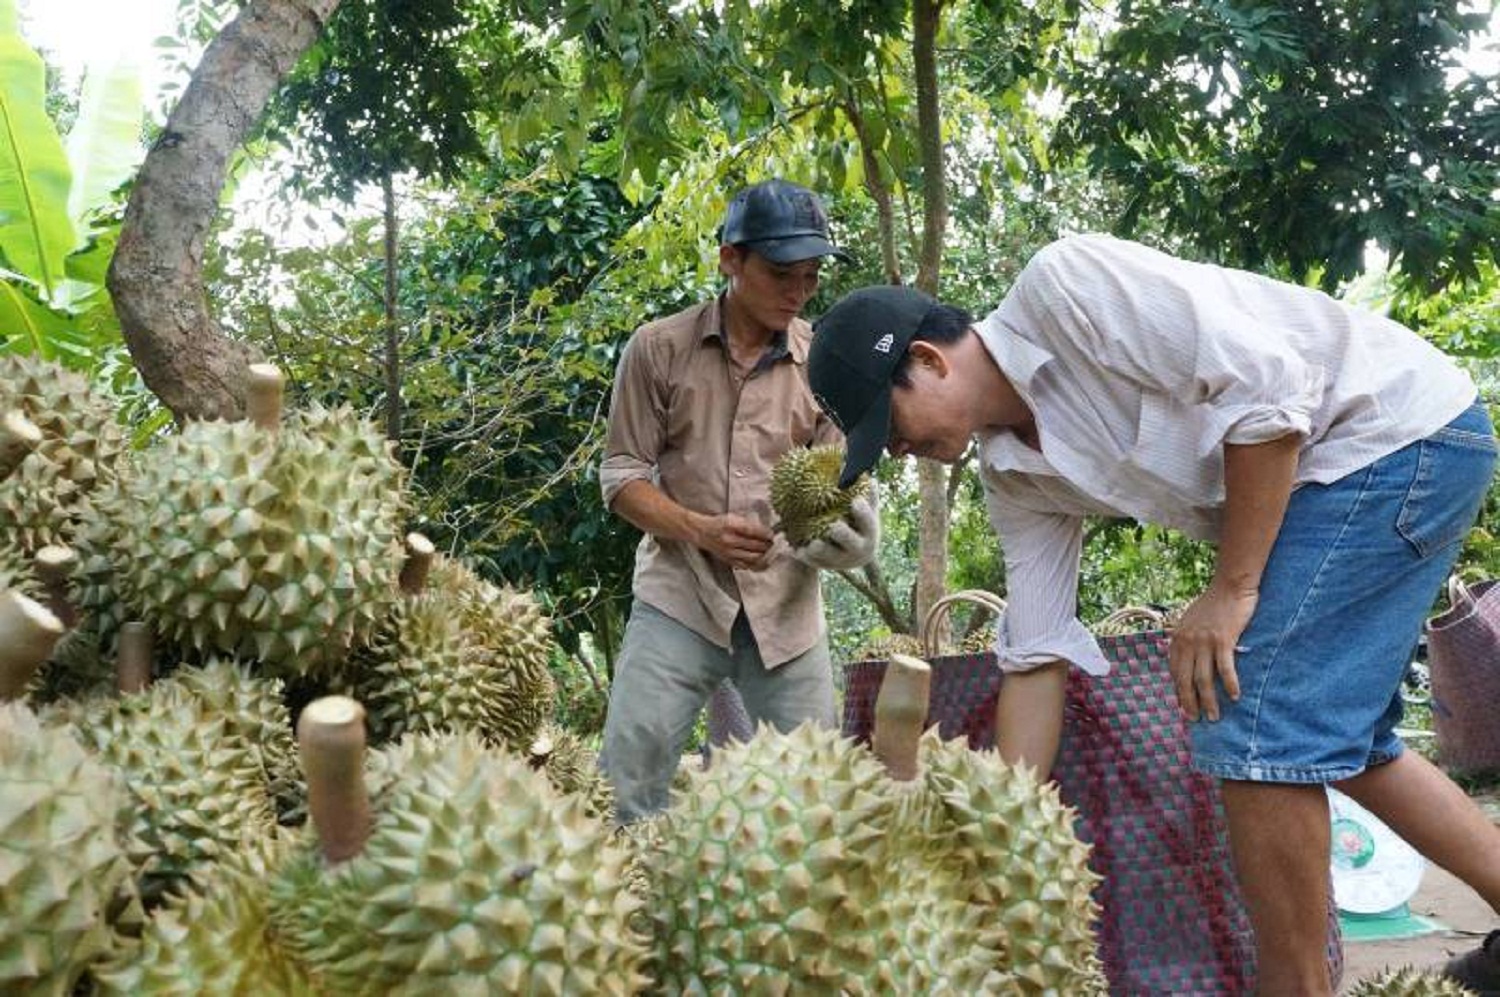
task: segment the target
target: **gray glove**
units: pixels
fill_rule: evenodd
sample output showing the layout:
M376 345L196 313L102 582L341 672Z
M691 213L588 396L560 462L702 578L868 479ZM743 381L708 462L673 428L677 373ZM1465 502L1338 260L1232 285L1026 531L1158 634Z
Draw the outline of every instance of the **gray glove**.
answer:
M792 548L792 554L804 563L817 569L832 570L857 568L869 562L873 557L878 546L880 531L879 517L872 484L871 493L854 501L846 517L834 523L823 538Z

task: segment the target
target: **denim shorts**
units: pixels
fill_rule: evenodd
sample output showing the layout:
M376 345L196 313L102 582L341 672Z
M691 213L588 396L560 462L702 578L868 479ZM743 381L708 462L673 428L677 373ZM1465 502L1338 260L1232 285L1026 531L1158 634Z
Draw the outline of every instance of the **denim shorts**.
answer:
M1444 428L1334 482L1303 485L1294 491L1263 575L1257 609L1241 639L1235 662L1242 696L1230 703L1220 687L1221 720L1190 723L1195 769L1217 778L1282 783L1330 783L1394 759L1403 749L1395 728L1402 716L1401 684L1424 622L1480 508L1496 464L1496 443L1485 407L1478 402Z

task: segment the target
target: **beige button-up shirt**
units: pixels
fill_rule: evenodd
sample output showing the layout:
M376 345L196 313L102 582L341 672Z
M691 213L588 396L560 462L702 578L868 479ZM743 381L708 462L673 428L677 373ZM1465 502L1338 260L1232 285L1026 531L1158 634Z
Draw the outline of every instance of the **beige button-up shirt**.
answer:
M631 480L651 481L676 503L702 514L736 513L772 527L774 520L769 498L770 470L777 458L794 447L843 441L840 433L813 400L804 371L812 327L799 318L771 345L752 369L736 368L724 337L719 299L644 325L634 333L622 353L613 387L606 446L599 476L606 507ZM719 646L728 648L734 619L743 607L765 665L771 669L805 652L819 639L825 627L818 572L794 558L779 538L770 565L761 571L736 570L689 544L646 535L638 546L633 585L634 595Z
M1126 517L1179 529L1194 538L1217 541L1225 496L1223 446L1263 442L1293 433L1303 438L1295 483L1330 483L1438 430L1465 410L1478 393L1470 378L1434 347L1408 329L1379 315L1353 308L1317 291L1226 268L1180 260L1132 242L1092 234L1057 241L1033 257L999 307L975 327L985 347L1035 416L1040 453L1007 430L981 437L981 471L991 519L1004 549L1009 600L997 650L1005 668L1021 670L1061 657L1094 674L1109 669L1095 641L1075 617L1083 518L1090 515Z

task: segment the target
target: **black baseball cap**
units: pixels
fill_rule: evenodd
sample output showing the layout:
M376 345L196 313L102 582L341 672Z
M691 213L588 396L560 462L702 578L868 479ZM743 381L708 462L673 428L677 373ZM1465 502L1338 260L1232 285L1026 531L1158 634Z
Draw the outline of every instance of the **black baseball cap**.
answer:
M892 375L914 337L939 302L915 288L896 286L873 286L854 291L837 301L814 325L814 335L808 357L809 384L815 399L846 436L847 449L839 485L846 488L877 462L888 441L890 429Z
M789 263L825 256L849 260L848 255L829 240L829 226L827 214L819 198L805 187L781 179L771 179L740 190L729 203L720 232L721 244L743 246L774 262Z

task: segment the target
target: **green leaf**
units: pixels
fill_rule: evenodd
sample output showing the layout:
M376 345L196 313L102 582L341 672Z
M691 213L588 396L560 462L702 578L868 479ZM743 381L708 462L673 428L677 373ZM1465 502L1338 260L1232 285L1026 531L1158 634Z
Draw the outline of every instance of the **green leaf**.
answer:
M145 155L140 136L144 107L139 69L130 56L123 56L107 66L91 67L84 81L78 117L67 137L67 157L73 176L68 198L68 216L77 227L80 243L88 238L85 219L88 213L107 204L111 193L130 178Z
M14 0L0 0L0 248L11 268L34 280L48 298L63 276L63 260L75 245L73 228L67 211L70 174L62 143L45 109L44 65L40 57L26 43L17 31Z
M53 311L37 300L24 285L10 281L0 281L0 337L8 350L49 357L54 356L57 344L69 338L72 331L71 323L65 316Z

